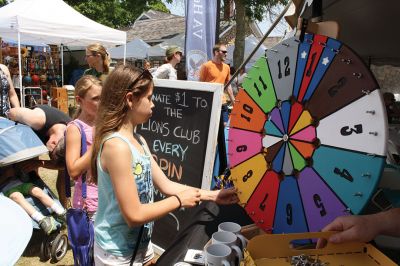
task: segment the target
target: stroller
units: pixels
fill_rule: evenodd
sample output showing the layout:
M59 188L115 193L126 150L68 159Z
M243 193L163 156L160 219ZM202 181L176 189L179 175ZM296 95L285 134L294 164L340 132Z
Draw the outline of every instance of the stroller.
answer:
M0 117L0 168L14 164L23 161L34 158L40 155L48 153L47 149L30 127L22 124L16 123L7 119ZM67 251L68 242L66 234L62 233L60 228L49 235L45 235L40 228L38 223L32 219L32 226L35 231L40 231L43 235L40 247L40 257L42 261L46 261L51 258L53 262L60 261L65 255ZM22 181L31 183L40 188L54 200L59 203L54 194L34 171L28 174L21 174L18 176ZM28 196L26 198L29 203L45 216L51 215L51 210L47 208L36 198ZM1 192L2 187L0 187Z

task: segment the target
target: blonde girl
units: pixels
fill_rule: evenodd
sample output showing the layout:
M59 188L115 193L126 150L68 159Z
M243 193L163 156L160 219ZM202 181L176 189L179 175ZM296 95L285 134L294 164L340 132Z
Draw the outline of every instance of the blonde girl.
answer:
M75 87L75 95L76 101L79 106L73 121L68 124L66 132L66 162L67 170L71 178L75 179L75 188L73 198L73 208L81 208L86 207L90 216L93 216L97 209L97 200L98 202L97 188L90 170L91 147L93 138L93 127L97 112L102 88L101 83L98 79L92 76L84 76L78 80ZM82 175L85 174L87 186L87 197L84 205L82 198ZM81 157L81 142L82 134L86 134L86 142L88 149L86 153Z
M153 221L180 207L195 207L200 201L211 200L221 204L235 203L238 199L235 190L208 191L176 183L168 179L154 160L144 139L135 133L136 126L145 122L151 117L154 106L152 100L153 86L152 77L150 73L131 66L118 66L108 77L103 87L98 114L95 125L95 136L92 157L92 171L97 178L99 201L95 224L95 240L94 255L96 265L129 265L133 252L137 248L134 265L143 265L153 229ZM168 197L157 202L153 202L153 193L154 187Z

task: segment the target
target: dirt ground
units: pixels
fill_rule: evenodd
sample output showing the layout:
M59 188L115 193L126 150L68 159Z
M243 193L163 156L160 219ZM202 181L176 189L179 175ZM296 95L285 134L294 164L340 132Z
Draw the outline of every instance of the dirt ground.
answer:
M74 264L72 250L69 248L66 255L60 262L54 263L49 260L44 262L40 261L40 245L43 234L37 230L34 230L31 240L20 259L17 261L16 265L21 266L51 265L69 265L73 266ZM56 183L57 171L44 169L41 168L39 173L43 180L55 194L57 194ZM64 230L66 235L68 230Z

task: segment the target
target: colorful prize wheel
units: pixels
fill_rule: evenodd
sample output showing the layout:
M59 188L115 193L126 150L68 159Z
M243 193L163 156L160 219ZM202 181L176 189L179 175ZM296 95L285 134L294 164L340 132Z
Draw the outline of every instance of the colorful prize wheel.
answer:
M236 103L232 111L229 134L229 157L231 177L239 193L240 202L254 222L266 232L283 233L318 231L338 216L349 214L359 214L367 203L376 187L385 163L387 131L386 115L381 95L376 81L370 71L361 60L349 47L334 39L319 35L306 34L302 43L294 37L283 41L266 52L266 58L260 58L250 70L243 84L244 89L238 92Z

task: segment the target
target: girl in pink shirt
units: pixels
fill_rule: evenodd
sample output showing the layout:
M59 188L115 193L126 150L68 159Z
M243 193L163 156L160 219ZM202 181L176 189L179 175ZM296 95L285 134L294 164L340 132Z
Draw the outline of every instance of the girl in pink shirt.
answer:
M75 95L76 101L79 106L73 121L68 124L66 132L66 162L67 170L71 178L75 180L75 187L72 204L74 208L86 208L88 212L89 216L93 217L97 209L98 197L97 185L94 183L90 169L90 162L92 150L91 148L93 136L93 127L97 112L102 88L100 80L87 74L77 81L75 88ZM85 201L82 198L82 177L86 172L87 197ZM81 134L86 134L87 152L81 156ZM84 132L80 132L82 127Z

